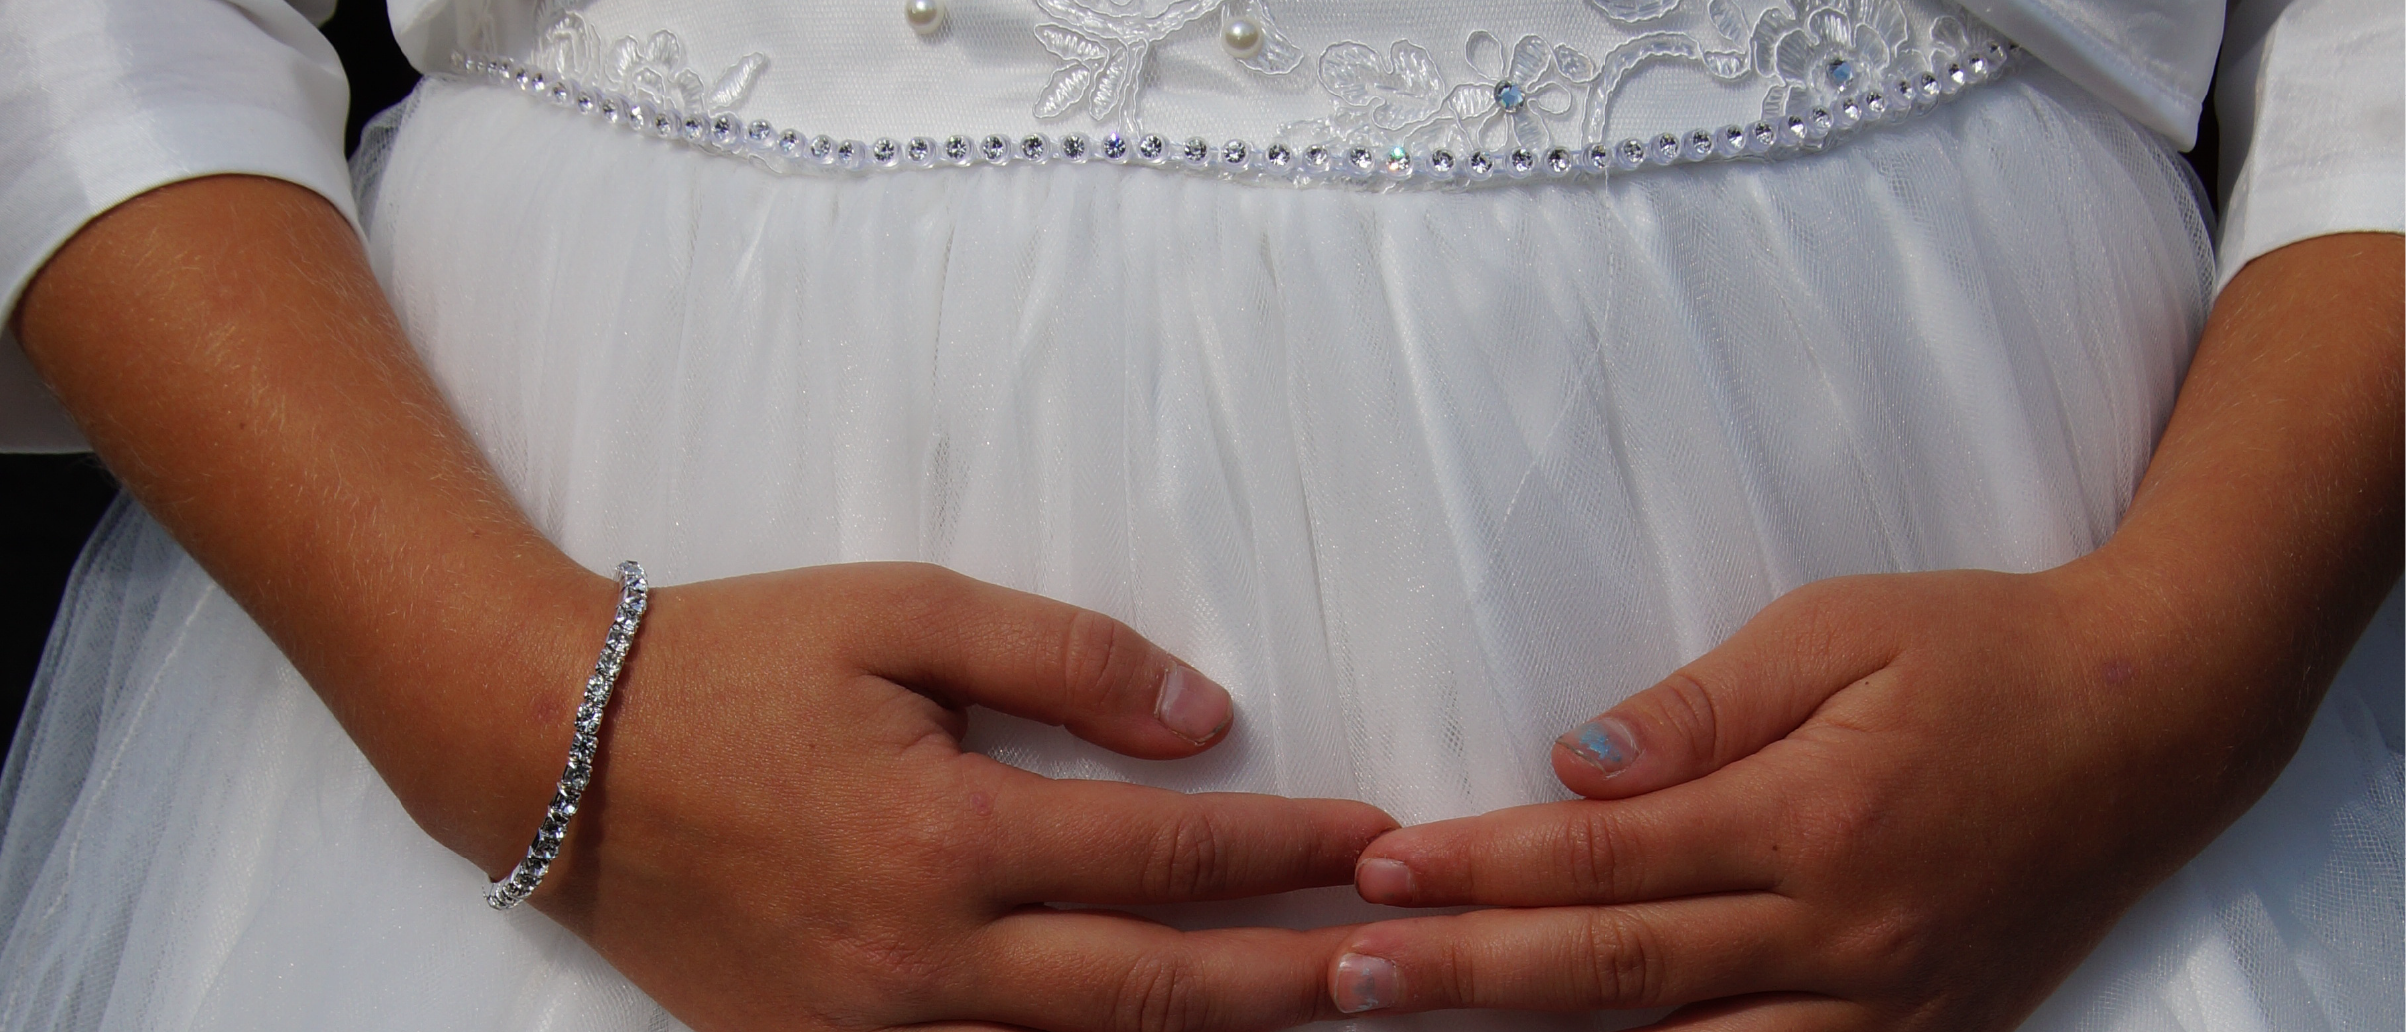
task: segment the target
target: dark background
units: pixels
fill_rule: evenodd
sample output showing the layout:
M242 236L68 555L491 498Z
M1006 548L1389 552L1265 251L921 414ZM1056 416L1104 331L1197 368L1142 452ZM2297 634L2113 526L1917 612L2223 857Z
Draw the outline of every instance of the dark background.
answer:
M0 455L0 483L11 487L0 503L0 568L11 575L0 579L0 730L13 729L75 558L98 519L119 491L105 468L89 455ZM351 86L351 105L345 136L346 152L356 146L361 126L374 114L404 99L419 77L394 45L382 0L343 0L334 18L322 29L341 55ZM2187 155L2210 195L2217 178L2218 127L2209 102L2200 129L2199 144Z

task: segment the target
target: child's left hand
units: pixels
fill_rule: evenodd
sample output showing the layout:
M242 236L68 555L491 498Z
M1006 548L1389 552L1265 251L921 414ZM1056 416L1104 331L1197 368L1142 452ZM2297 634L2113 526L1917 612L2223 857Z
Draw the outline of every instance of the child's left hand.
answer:
M1370 924L1348 938L1330 975L1335 1002L1346 1011L1481 1008L1578 1009L1689 1005L1665 1026L1686 1029L2008 1029L2033 1008L2143 892L2195 853L2265 788L2295 748L2312 705L2243 704L2261 693L2232 693L2224 704L2204 686L2264 673L2240 642L2193 640L2094 561L2033 575L1957 572L1840 578L1784 596L1716 650L1565 737L1553 756L1559 777L1588 800L1524 807L1390 832L1362 854L1356 883L1367 900L1417 906L1480 904L1516 908Z
M2095 553L2040 574L1949 572L1861 576L1816 582L1775 601L1718 648L1567 736L1553 758L1563 782L1588 800L1526 807L1392 831L1363 852L1355 882L1372 902L1528 908L1383 922L1354 930L1328 971L1334 1002L1351 1012L1477 1007L1569 1010L1684 1006L1660 1027L1690 1030L2006 1030L2028 1014L2144 892L2205 846L2267 788L2295 750L2332 673L2400 571L2404 239L2371 232L2315 237L2255 258L2221 291L2161 442L2116 535Z

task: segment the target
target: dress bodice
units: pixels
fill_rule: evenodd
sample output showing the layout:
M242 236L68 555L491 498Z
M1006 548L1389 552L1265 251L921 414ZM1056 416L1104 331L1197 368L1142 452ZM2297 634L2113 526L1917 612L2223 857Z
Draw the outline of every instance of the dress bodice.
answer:
M1801 152L1936 103L2002 73L2016 52L2002 36L1946 0L1512 0L1475 6L1294 0L927 0L866 11L784 4L728 12L679 0L588 0L544 5L526 37L487 23L458 55L469 70L491 74L595 116L794 170L850 171L1061 160L1122 161L1259 180L1458 183L1637 170L1647 166Z

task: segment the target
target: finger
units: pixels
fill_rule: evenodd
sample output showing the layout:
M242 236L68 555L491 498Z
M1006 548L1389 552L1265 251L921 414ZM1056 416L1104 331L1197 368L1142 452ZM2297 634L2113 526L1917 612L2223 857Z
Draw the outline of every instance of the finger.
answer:
M1227 691L1115 619L1044 597L997 586L925 564L866 564L847 570L845 603L857 622L852 655L864 671L948 698L1068 728L1080 737L1125 754L1147 758L1175 758L1194 754L1224 736L1234 713Z
M1541 804L1404 828L1379 838L1364 851L1354 873L1357 889L1368 902L1404 906L1484 905L1523 907L1624 903L1708 893L1769 889L1777 882L1778 858L1764 834L1763 796L1710 779L1630 800Z
M1643 1032L1832 1032L1869 1026L1862 1005L1826 996L1804 993L1766 993L1712 1001L1679 1009L1656 1024L1645 1026Z
M1332 1000L1345 1013L1416 1011L1455 1008L1562 1010L1655 1007L1784 988L1810 945L1788 933L1798 904L1774 894L1752 893L1615 906L1488 910L1447 917L1415 918L1368 925L1356 930L1327 969Z
M1898 653L1881 608L1888 602L1859 587L1867 578L1849 578L1808 585L1773 602L1720 646L1557 740L1552 759L1558 776L1571 790L1592 798L1624 798L1698 778L1757 751L1799 727L1829 696L1885 667Z
M954 987L957 996L946 1003L981 1019L1044 1029L1101 1032L1254 1032L1337 1016L1321 982L1333 949L1352 928L1305 931L1247 928L1184 932L1127 915L1101 911L1036 911L1007 915L978 934L976 961Z
M1007 905L1050 902L1126 905L1235 898L1350 882L1362 848L1397 824L1374 806L1347 800L1299 799L1239 793L1187 794L1104 781L1053 781L1012 770L994 794L995 827L1012 829L998 844L1003 858L982 881L996 903Z

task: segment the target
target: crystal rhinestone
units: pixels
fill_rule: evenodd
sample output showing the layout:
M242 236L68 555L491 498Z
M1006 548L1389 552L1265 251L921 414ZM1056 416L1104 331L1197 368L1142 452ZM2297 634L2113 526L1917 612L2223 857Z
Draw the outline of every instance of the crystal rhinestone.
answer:
M1349 150L1347 154L1347 161L1351 168L1358 172L1369 172L1374 166L1376 159L1370 148L1357 146Z
M1658 165L1667 165L1677 161L1681 153L1681 144L1678 137L1669 133L1663 133L1654 138L1650 146L1647 158L1650 163Z
M1969 75L1960 63L1950 62L1944 72L1943 90L1950 93L1969 83Z
M1060 151L1063 157L1073 162L1082 162L1088 158L1088 140L1083 134L1071 133L1065 135L1060 141Z
M1432 170L1440 174L1447 174L1453 171L1456 160L1454 155L1449 150L1439 149L1429 153L1429 165Z
M1494 84L1493 91L1495 102L1502 111L1509 113L1519 111L1526 103L1526 94L1522 87L1509 81L1504 81Z
M674 138L682 121L673 111L654 111L651 128L655 135L665 138Z
M1303 154L1304 165L1309 169L1315 171L1326 171L1332 164L1332 155L1326 146L1315 144L1306 147Z
M1809 127L1803 116L1788 116L1781 125L1779 134L1781 146L1800 146L1808 140Z
M1168 141L1157 134L1146 134L1137 141L1136 150L1139 157L1148 162L1159 161L1168 151Z
M1223 164L1234 167L1243 167L1251 156L1249 147L1243 140L1229 140L1222 145L1220 159Z
M808 154L815 160L822 162L828 162L834 160L836 143L831 137L822 134L814 137L809 141Z
M1239 60L1248 60L1259 56L1265 47L1266 36L1259 24L1249 19L1239 17L1226 20L1222 25L1220 35L1223 46L1231 56Z
M903 11L906 22L915 33L923 37L932 36L943 28L947 19L947 9L943 0L905 0Z
M1689 161L1700 161L1708 159L1712 156L1714 147L1714 138L1711 131L1699 128L1691 131L1682 141L1680 158Z
M1744 128L1734 124L1723 127L1717 135L1714 145L1714 153L1719 157L1732 158L1744 153L1746 149L1747 134Z
M1410 154L1405 146L1398 144L1390 147L1385 158L1386 171L1395 175L1403 175L1409 173L1411 166Z
M861 164L864 148L858 141L846 140L837 145L835 155L837 164L847 169L856 168Z
M1976 55L1968 62L1968 71L1974 79L1986 80L1992 68L1991 63L1985 55Z
M1294 156L1292 149L1284 143L1272 143L1264 150L1264 156L1266 160L1273 168L1282 169L1288 168L1293 164Z
M799 157L804 152L804 145L798 131L788 129L778 136L776 147L779 152L789 158Z
M538 71L530 73L522 73L518 81L521 87L531 92L540 93L545 92L548 83L543 73Z
M993 134L984 138L980 144L980 156L987 162L993 164L1002 164L1009 160L1010 152L1010 143L1006 138L998 134Z
M905 151L908 158L914 164L925 166L933 163L936 149L935 141L926 137L913 137L905 146Z
M1941 96L1942 90L1939 78L1933 72L1923 72L1917 83L1917 90L1923 104L1934 102Z
M1757 121L1747 128L1747 152L1759 155L1767 153L1776 146L1778 137L1777 131L1766 121Z
M1546 151L1545 164L1549 174L1556 176L1565 175L1571 171L1575 163L1572 153L1566 148L1556 147Z
M1851 62L1844 58L1834 58L1827 64L1828 76L1831 82L1842 89L1855 78L1855 69Z
M581 113L591 114L595 111L598 101L589 91L579 90L575 96L573 106Z
M711 133L711 126L708 120L699 115L687 115L681 120L679 127L681 135L688 141L699 141Z
M1211 154L1210 145L1200 137L1190 139L1183 144L1180 153L1181 160L1188 165L1199 167L1209 162Z
M1050 143L1044 136L1031 134L1020 141L1020 155L1023 159L1031 161L1043 161L1050 152Z
M1646 150L1643 142L1632 138L1623 141L1615 147L1614 159L1616 168L1626 171L1640 167L1645 162Z
M752 145L764 147L770 145L775 136L775 130L771 123L764 120L756 120L747 127L747 138Z
M596 109L599 115L606 124L617 124L624 115L624 104L613 97L604 96L597 101Z
M1853 128L1862 121L1863 111L1859 101L1850 96L1842 99L1832 112L1833 118L1832 126L1834 130L1842 132Z
M552 101L558 104L565 105L569 104L573 94L572 90L564 83L555 83L551 88L549 95Z
M1864 93L1862 101L1866 119L1876 121L1885 117L1888 113L1888 105L1882 93L1875 90Z
M1827 137L1835 125L1835 117L1831 111L1824 107L1814 107L1805 117L1805 126L1807 134L1812 139L1819 140Z
M1118 162L1124 160L1128 153L1128 144L1124 137L1115 131L1103 135L1101 142L1102 156L1108 161Z
M1993 64L2002 64L2009 58L2005 46L1995 41L1991 41L1983 48L1983 55Z
M557 839L538 838L529 850L529 856L540 860L549 861L557 858L561 846Z
M878 165L890 167L896 164L900 155L900 145L890 138L879 138L870 145L870 156Z
M741 123L730 114L720 114L711 119L709 131L712 141L722 146L731 145L737 141L741 132Z
M1588 172L1605 173L1614 167L1612 148L1602 143L1594 143L1587 146L1584 157Z
M972 152L971 142L964 136L956 135L947 139L942 147L945 159L955 164L965 164L970 160Z
M1467 171L1474 177L1485 177L1491 174L1493 170L1493 160L1485 151L1473 151L1466 160Z

